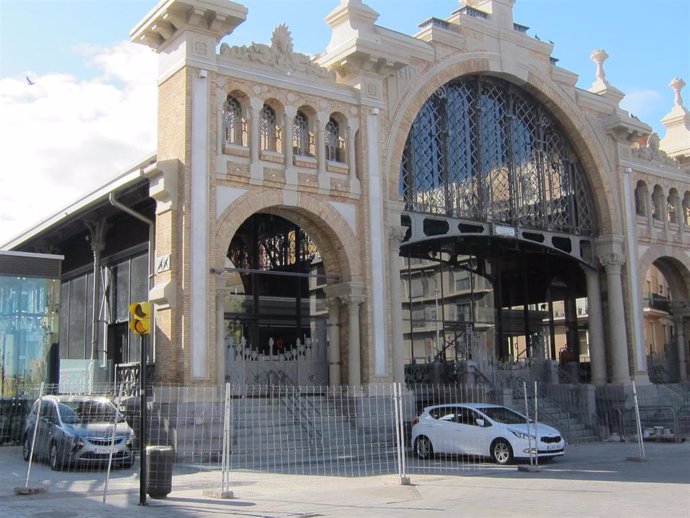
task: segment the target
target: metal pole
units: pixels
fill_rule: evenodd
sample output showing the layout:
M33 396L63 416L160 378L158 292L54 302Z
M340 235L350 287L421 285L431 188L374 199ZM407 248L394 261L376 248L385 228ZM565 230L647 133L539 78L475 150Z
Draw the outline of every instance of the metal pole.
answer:
M439 317L438 308L438 301L439 289L435 287L435 317L436 337L435 350L435 354L439 353L441 350L439 339L439 330L438 321Z
M642 430L641 425L641 421L639 412L639 408L637 395L635 383L633 379L632 383L636 421L637 434L638 438L638 442L640 453L640 458L643 459L645 458L645 454Z
M222 467L221 494L225 494L229 489L229 471L231 448L230 440L231 434L230 428L232 407L231 406L231 385L226 382L225 387L224 425L223 438Z
M139 435L140 457L140 491L139 506L147 505L146 494L147 479L146 464L146 388L147 381L146 376L146 347L145 335L140 335L140 418Z
M110 448L109 456L108 465L106 473L106 478L103 491L103 503L106 503L106 498L110 476L112 465L112 459L114 450L114 446L116 441L116 434L119 415L119 412L116 408L113 418L113 427L111 435ZM117 400L118 406L122 398L123 392L123 384L120 384Z
M35 444L36 440L37 432L41 416L41 404L40 400L43 395L44 387L43 381L40 386L39 396L38 401L39 401L39 405L37 410L36 421L34 424L33 436L32 437L31 448L29 456L29 461L26 478L25 485L28 489L28 485L30 477L31 469L34 453Z
M525 406L526 418L527 430L528 446L528 450L530 453L530 465L534 465L532 453L531 438L529 433L530 425L529 414L528 403L528 399L526 386L526 382L523 380L523 387Z
M538 388L538 383L535 379L534 384L534 396L535 416L534 420L535 438L535 465L539 466L538 465L538 451L540 439L538 429L538 396L537 392Z

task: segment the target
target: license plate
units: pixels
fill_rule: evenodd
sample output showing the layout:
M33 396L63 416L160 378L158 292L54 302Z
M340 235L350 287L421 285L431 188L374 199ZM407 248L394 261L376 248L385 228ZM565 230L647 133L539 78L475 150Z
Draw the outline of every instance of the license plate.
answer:
M116 448L108 447L99 447L95 449L95 453L100 454L109 454L112 452L114 453L116 450Z

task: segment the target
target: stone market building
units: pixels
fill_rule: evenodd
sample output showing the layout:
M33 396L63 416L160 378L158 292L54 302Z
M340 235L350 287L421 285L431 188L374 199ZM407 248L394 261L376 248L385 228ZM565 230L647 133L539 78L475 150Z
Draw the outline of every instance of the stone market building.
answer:
M580 380L596 385L687 381L690 300L690 116L682 101L683 79L673 79L663 139L619 105L624 96L605 75L606 50L593 50L593 83L587 90L576 87L578 76L557 64L551 43L534 39L513 17L513 0L469 0L445 19L428 18L413 37L376 25L378 14L361 0L342 0L325 19L333 34L322 54L312 58L294 49L288 27L276 26L271 42L232 46L221 41L249 16L244 5L226 0L162 0L131 32L131 41L151 47L159 55L158 145L152 158L6 245L9 250L63 254L60 358L103 359L112 367L139 361L139 344L127 329L127 304L148 298L155 306L155 329L149 354L157 382L219 384L362 385L387 382L451 381L448 365L460 365L464 376L488 376L492 370L529 361L549 361Z

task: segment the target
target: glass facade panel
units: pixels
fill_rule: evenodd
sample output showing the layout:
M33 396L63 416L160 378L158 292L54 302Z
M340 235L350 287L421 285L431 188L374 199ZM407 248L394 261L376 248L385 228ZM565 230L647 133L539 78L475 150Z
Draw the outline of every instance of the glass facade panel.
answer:
M25 386L32 386L49 380L49 356L52 344L58 341L60 285L58 280L0 275L0 396L14 396L20 394Z

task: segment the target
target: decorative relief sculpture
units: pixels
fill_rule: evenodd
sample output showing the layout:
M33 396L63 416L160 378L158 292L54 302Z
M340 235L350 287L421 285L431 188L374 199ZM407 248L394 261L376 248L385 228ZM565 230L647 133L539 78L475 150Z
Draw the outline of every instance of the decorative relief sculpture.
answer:
M228 56L234 58L256 62L270 66L288 74L294 71L329 79L335 80L336 76L335 72L330 71L311 62L311 58L304 54L294 52L292 38L288 28L284 23L274 29L270 46L253 42L250 46L230 46L222 43L220 51L221 56Z
M208 50L207 48L207 44L204 42L196 42L195 45L195 52L197 55L201 55L203 56L207 55Z
M633 156L650 161L655 161L666 165L677 166L679 165L676 159L669 157L663 150L659 149L660 140L656 133L652 133L648 136L643 137L636 142L632 144L631 149Z

